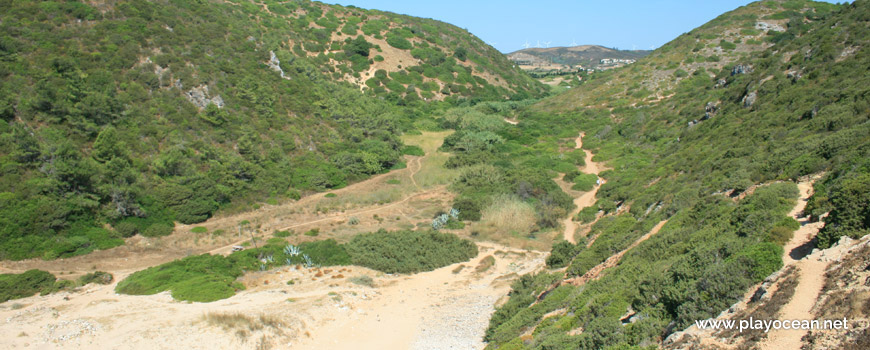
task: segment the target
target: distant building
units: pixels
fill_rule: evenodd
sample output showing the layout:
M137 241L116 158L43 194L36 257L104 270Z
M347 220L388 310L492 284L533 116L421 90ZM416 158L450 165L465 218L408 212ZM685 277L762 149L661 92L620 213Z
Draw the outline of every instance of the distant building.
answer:
M602 65L606 65L626 64L632 64L636 62L636 60L634 59L622 59L608 58L604 58L606 59L602 59L598 62Z

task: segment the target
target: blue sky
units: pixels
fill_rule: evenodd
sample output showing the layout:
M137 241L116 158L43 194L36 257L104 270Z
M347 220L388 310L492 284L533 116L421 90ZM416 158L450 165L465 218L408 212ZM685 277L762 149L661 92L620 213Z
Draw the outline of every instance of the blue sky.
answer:
M718 0L704 1L672 0L630 0L618 1L596 0L542 0L530 1L506 0L502 1L458 0L424 1L406 0L324 0L328 3L335 3L369 9L375 9L441 20L466 29L501 51L506 53L522 49L525 42L535 47L539 42L542 48L548 41L550 46L568 46L574 42L578 44L595 44L623 49L648 49L658 47L682 34L703 24L723 13L752 2L748 0Z

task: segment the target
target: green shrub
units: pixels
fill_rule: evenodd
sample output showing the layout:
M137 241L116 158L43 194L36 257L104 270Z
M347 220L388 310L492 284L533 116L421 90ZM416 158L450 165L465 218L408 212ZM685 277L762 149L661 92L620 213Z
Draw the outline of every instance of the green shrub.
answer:
M244 264L237 258L242 256L236 252L229 258L218 255L211 255L207 254L188 257L133 273L125 279L118 283L115 289L117 293L135 295L150 295L170 290L174 299L201 302L208 302L223 299L233 295L238 286L234 283L236 278L242 275ZM249 259L248 263L252 265L256 259Z
M419 156L424 156L425 154L421 147L414 145L407 145L402 148L402 154L406 155Z
M197 233L199 234L208 232L208 228L202 226L198 226L191 229L192 234L193 233Z
M363 266L389 273L410 273L433 270L445 266L472 258L477 254L477 246L470 241L461 239L454 235L435 232L411 231L399 231L393 232L379 231L379 232L357 235L347 244L347 250L351 257L354 265Z
M138 226L131 222L123 221L118 223L114 227L115 231L119 233L123 237L131 237L139 232Z
M92 283L100 284L105 285L110 284L113 280L113 276L109 273L101 271L97 271L81 276L78 280L78 285L84 285Z
M412 48L412 44L406 39L398 35L392 34L394 33L389 33L386 40L389 45L396 48L404 50L408 50Z
M574 190L583 191L589 191L593 189L596 184L598 180L598 176L594 174L582 174L574 177L574 183L571 188Z
M0 274L0 302L4 302L13 299L17 299L31 296L37 293L49 290L54 287L56 279L54 275L48 272L34 269L20 274Z
M275 231L273 234L274 237L285 238L290 236L294 234L293 233L292 231Z
M319 235L319 228L314 228L304 233L304 235L314 237Z
M153 224L142 232L142 235L148 237L156 237L169 235L174 231L173 227L165 224Z
M310 257L314 263L326 266L347 265L351 265L351 257L348 253L345 245L340 245L333 239L328 239L326 240L300 243L299 247L302 252Z
M775 271L779 270L783 264L782 260L783 248L775 243L766 242L756 244L751 246L737 254L737 259L746 263L750 270L751 276L754 280L760 281Z
M566 241L559 241L554 243L550 254L546 259L546 263L549 268L559 268L567 266L582 246L576 245Z
M334 193L327 193L323 196L326 198L334 198L338 196Z

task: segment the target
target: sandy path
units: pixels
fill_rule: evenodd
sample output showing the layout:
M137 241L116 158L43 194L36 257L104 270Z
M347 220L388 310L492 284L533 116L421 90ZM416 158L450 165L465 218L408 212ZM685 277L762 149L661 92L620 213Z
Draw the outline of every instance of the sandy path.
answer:
M798 276L798 284L791 300L783 306L778 315L779 320L811 320L815 318L812 308L818 300L825 282L825 270L830 262L818 260L816 256L812 256L802 259L812 248L811 241L823 226L823 222L809 223L807 219L799 217L813 191L812 184L820 176L816 176L809 180L798 183L800 194L798 202L789 215L800 221L802 226L794 233L793 238L785 244L783 258L784 266L795 265ZM802 345L801 338L808 332L804 330L791 330L780 329L771 330L767 337L759 344L761 349L799 349Z
M361 267L347 267L345 271L334 270L323 277L315 278L315 270L284 268L246 275L244 279L249 285L248 289L230 298L210 303L190 303L174 301L167 293L148 296L115 295L113 285L89 285L78 291L31 297L0 304L0 332L0 348L79 349L105 348L120 349L165 348L218 349L253 349L267 343L274 349L425 349L434 348L483 349L482 337L497 300L510 292L509 284L518 275L543 269L545 252L526 251L488 243L479 243L479 255L470 261L414 275L386 275ZM237 314L256 320L261 314L280 320L281 327L257 329L247 327L225 329L203 322L204 314ZM358 285L336 275L340 272L347 277L365 275L374 277L374 288ZM474 269L487 256L493 256L496 262L489 270L479 272ZM452 273L460 265L466 266L459 273ZM293 278L298 282L289 286L285 282ZM116 281L126 276L118 275Z
M505 122L506 122L512 125L518 125L519 123L519 121L509 119L505 117L506 118L503 118Z
M575 209L569 213L568 217L563 220L564 230L563 236L565 240L576 245L575 235L577 224L572 220L582 209L594 205L597 199L596 196L600 186L606 182L603 178L592 190L584 193L574 199ZM580 168L584 172L598 175L603 168L603 166L592 160L593 154L587 151L585 154L585 166ZM582 138L586 134L582 133L575 139L575 149L582 149Z
M463 265L468 266L456 275L452 272L460 263L433 271L404 277L394 286L383 290L377 300L357 305L357 312L344 319L339 319L317 326L310 339L300 343L299 349L480 349L486 345L481 341L496 301L510 291L509 283L514 275L534 272L543 267L543 259L546 253L520 250L489 243L478 243L480 250L478 256ZM493 256L496 260L495 265L484 273L474 272L475 267L487 256Z

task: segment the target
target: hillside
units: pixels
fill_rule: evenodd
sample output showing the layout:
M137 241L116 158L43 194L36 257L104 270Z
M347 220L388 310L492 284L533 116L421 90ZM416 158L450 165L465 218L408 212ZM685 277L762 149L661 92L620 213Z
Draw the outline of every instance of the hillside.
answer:
M650 103L672 96L682 80L690 76L703 75L713 77L721 70L754 56L791 35L787 30L791 19L797 16L812 21L824 16L832 10L833 4L817 2L809 5L799 1L757 1L728 12L699 27L672 40L627 69L616 70L590 76L584 89L574 90L543 102L543 109L555 112L577 109L581 106L618 107L640 103Z
M603 65L599 62L603 59L612 59L635 60L639 59L647 55L652 51L642 50L618 50L596 45L580 45L582 46L564 47L540 48L528 48L509 53L507 55L508 59L518 64L520 68L527 70L542 69L552 68L553 69L567 69L578 66L595 69Z
M0 114L5 122L0 125L0 259L67 257L122 244L124 238L139 234L158 237L172 232L175 221L187 224L204 221L220 210L235 212L297 198L305 194L337 187L401 166L402 144L396 135L426 121L426 115L440 106L482 100L540 96L544 88L516 68L498 52L464 30L437 21L304 1L285 2L221 1L69 1L17 2L0 3Z
M870 35L870 4L865 0L842 6L805 1L763 1L744 6L678 38L630 66L601 73L575 90L546 99L519 114L519 126L526 126L510 136L517 141L536 135L569 136L572 129L584 132L583 147L611 169L598 174L605 180L597 192L598 202L575 216L581 227L575 233L576 244L557 241L548 259L549 271L523 276L514 283L510 298L493 315L486 337L492 349L593 349L658 345L669 335L701 320L714 317L742 298L747 291L783 266L784 247L801 225L789 213L798 207L798 183L815 174L815 191L800 215L825 224L813 241L799 243L824 249L846 236L859 237L870 231L870 135L867 64ZM783 31L754 29L761 22L780 25ZM559 131L549 130L543 125L559 125ZM555 151L564 151L568 138ZM532 141L526 146L543 149Z

